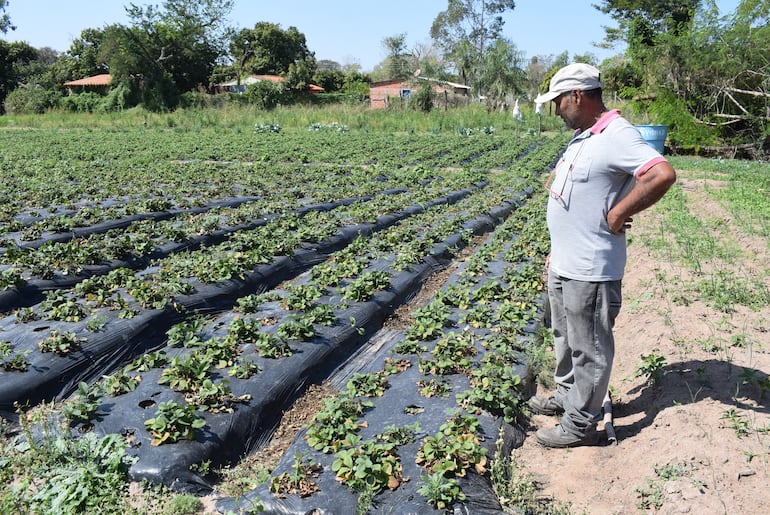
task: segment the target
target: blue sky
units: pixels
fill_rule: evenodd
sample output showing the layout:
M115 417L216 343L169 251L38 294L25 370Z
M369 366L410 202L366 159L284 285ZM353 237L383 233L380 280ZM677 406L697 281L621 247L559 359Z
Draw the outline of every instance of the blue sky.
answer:
M293 25L305 35L309 49L314 52L317 59L329 59L342 64L360 64L363 71L370 71L385 58L386 52L382 44L384 38L406 33L407 48L430 43L430 27L437 14L447 7L447 0L389 0L382 2L359 0L277 0L235 0L229 21L236 28L250 28L260 21L275 22L285 29ZM616 53L592 46L604 38L604 26L615 26L613 20L592 7L599 0L517 0L515 10L505 16L504 36L512 40L528 59L536 55L557 55L565 51L575 54L593 53L600 61ZM17 30L6 33L3 39L10 41L25 41L35 47L50 47L62 52L67 50L72 40L78 37L84 28L99 28L114 23L129 24L123 8L131 3L138 5L161 5L163 1L123 0L9 0L6 10ZM733 12L740 0L719 0L718 4L723 14Z

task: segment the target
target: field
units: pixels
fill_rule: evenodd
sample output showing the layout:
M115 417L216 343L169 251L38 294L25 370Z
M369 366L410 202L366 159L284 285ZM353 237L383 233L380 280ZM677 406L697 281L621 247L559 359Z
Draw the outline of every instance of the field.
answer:
M550 360L544 317L543 263L548 250L542 182L565 142L565 135L510 124L467 126L450 130L434 121L431 130L364 130L335 122L296 123L291 128L269 123L232 127L175 127L165 119L165 126L11 129L0 130L3 172L0 245L0 411L5 420L1 498L6 512L181 513L255 511L305 513L317 508L332 513L398 512L439 513L460 505L477 514L507 510L628 512L640 504L657 510L664 479L644 470L619 505L558 489L559 477L538 478L538 461L557 453L535 448L526 434L543 421L529 415L524 401L536 388L548 389ZM625 408L647 402L651 407L684 383L694 389L688 399L677 397L662 406L703 405L698 393L714 387L737 439L750 438L757 443L742 447L747 463L741 485L767 481L767 421L768 241L767 164L673 159L683 178L661 205L635 222L619 342L641 333L640 346L619 350L618 367L635 388L613 380L620 446L631 446L636 433L624 427ZM566 477L598 458L612 460L613 445L563 453ZM676 315L710 321L681 334ZM633 324L649 313L666 318L641 327ZM668 384L686 368L697 380ZM293 405L302 412L299 422L286 419ZM706 217L693 207L711 205Z

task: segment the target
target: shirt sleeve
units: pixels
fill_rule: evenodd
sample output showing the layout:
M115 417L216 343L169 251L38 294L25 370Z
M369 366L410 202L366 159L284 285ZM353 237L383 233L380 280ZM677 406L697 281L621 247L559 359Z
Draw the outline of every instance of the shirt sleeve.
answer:
M633 175L637 179L658 163L666 161L664 157L651 146L647 142L641 135L636 128L629 123L620 124L620 126L613 138L615 148L620 149L614 157L614 168L620 171Z

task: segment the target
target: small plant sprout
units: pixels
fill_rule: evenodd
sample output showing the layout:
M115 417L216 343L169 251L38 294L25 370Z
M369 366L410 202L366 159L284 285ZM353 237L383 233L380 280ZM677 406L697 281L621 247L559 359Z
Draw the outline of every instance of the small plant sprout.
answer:
M311 495L319 490L318 485L312 480L318 477L319 473L322 469L321 465L306 458L301 454L295 454L291 472L284 472L272 478L270 484L270 491L282 498L286 497L286 494L293 494L303 498Z
M657 349L653 349L653 351L648 354L641 356L641 363L636 367L634 377L639 377L646 376L648 384L657 384L662 377L664 368L667 364L666 358L660 354Z
M417 492L427 499L429 503L438 509L445 510L455 502L464 500L466 497L460 488L455 478L447 478L442 472L434 472L420 477L421 485Z

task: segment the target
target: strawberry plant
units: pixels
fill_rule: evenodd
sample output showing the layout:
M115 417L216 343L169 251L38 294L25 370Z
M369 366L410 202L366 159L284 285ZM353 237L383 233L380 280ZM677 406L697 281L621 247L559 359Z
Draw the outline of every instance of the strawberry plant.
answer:
M195 438L197 430L205 426L205 419L196 416L194 407L187 405L181 405L173 401L167 401L159 404L155 417L145 420L145 426L152 437L151 445L156 446L168 443L174 443L182 439L191 440Z
M41 352L51 352L60 355L66 355L81 348L81 343L86 340L77 337L74 332L62 332L57 329L51 331L49 337L38 343Z
M251 398L251 394L246 394L239 396L235 396L226 381L215 382L210 379L204 379L200 385L193 391L186 392L185 400L191 405L202 411L208 411L212 413L232 413L234 403L243 403L248 402Z
M355 421L371 404L342 395L323 400L323 407L317 414L309 426L305 437L309 446L325 453L338 449L348 434L357 432L361 425Z
M19 287L23 285L25 281L22 277L21 273L16 267L9 267L0 270L0 291L7 290Z
M85 308L78 303L75 299L68 297L62 292L58 290L54 290L46 293L46 298L40 305L41 310L47 312L47 319L52 320L74 322L80 321L87 316L87 312Z
M168 339L167 344L172 347L194 347L199 346L202 342L200 333L205 324L205 320L201 317L193 317L189 319L174 325L166 332Z
M434 379L428 380L421 380L417 382L419 394L426 398L435 397L442 397L447 396L451 388L447 382Z
M141 380L141 376L138 375L134 376L129 375L125 370L110 375L104 376L101 381L102 387L107 394L111 396L118 396L135 390Z
M434 359L430 360L426 359L420 359L418 365L421 372L439 375L464 372L468 370L470 366L470 357L475 355L477 351L474 345L474 337L472 333L468 332L459 333L451 332L438 340L434 348L431 353Z
M406 370L412 366L412 362L407 359L395 359L390 357L386 357L384 361L383 368L383 374L386 375L396 374L402 372Z
M304 316L288 315L283 323L277 328L277 335L281 338L287 340L298 340L307 341L311 339L315 336L312 319Z
M31 351L14 352L11 342L7 341L0 341L0 366L6 371L16 371L23 372L27 370L30 364L26 357Z
M247 343L257 341L261 334L261 324L259 320L252 318L235 318L229 325L227 329L228 337L232 338L239 343Z
M253 342L256 352L260 357L269 358L277 358L291 356L294 352L290 346L290 345L271 333L259 333Z
M305 313L302 317L312 324L319 324L328 326L332 326L338 321L337 316L334 311L334 307L328 304L319 304L314 307Z
M389 385L384 373L380 372L372 373L355 373L348 383L347 388L348 393L352 396L362 396L369 397L382 396Z
M284 299L282 305L284 309L290 310L305 311L311 309L314 305L314 301L323 295L324 291L316 284L300 284L287 287L288 294Z
M488 301L486 302L495 301L499 301L506 298L510 295L498 280L490 280L485 282L474 292L473 297L474 301L479 302Z
M396 489L401 483L402 467L400 460L395 451L395 445L389 442L380 442L373 440L361 441L357 435L349 434L345 441L347 447L337 451L332 466L338 480L351 488L354 492L368 492L375 494L385 488Z
M454 284L452 284L436 295L436 299L439 300L448 306L456 307L462 310L468 309L473 303L472 293L470 289Z
M217 337L209 339L202 343L204 360L211 362L215 368L220 369L232 366L236 358L240 353L240 347L237 341L230 337Z
M475 417L458 415L444 423L436 435L426 437L416 455L416 463L426 467L432 472L452 476L465 477L467 469L474 468L476 472L483 475L486 470L486 457L487 449L480 445L480 440L478 436L479 422Z
M261 371L261 369L258 364L250 360L243 360L233 365L228 372L231 377L235 377L239 379L248 379L255 374Z
M457 400L460 405L472 412L478 412L482 410L495 414L502 415L506 422L511 423L517 419L521 392L521 377L514 374L510 364L495 358L496 354L488 354L483 360L482 368L472 371L470 381L472 388L459 394Z
M450 309L440 301L434 299L434 301L416 310L413 314L413 321L407 330L406 336L408 340L414 340L419 341L432 339L441 335L444 327L448 325L449 321Z
M40 319L40 315L33 309L29 307L24 307L17 310L15 315L16 319L19 323L24 323L29 322Z
M474 307L464 311L460 317L460 323L468 325L475 328L481 328L490 327L493 316L492 310L488 305L482 304L476 304Z
M394 352L401 354L419 354L423 352L427 351L427 347L423 346L419 342L409 339L405 339L397 344L394 348Z
M173 390L185 392L193 391L201 386L204 380L208 378L208 371L211 366L211 361L194 352L185 356L173 357L168 367L164 369L158 381L159 385L167 383Z
M61 408L62 412L72 424L80 422L88 422L97 410L101 402L103 392L98 385L89 386L86 382L80 382L73 397L64 403Z
M169 362L165 351L159 349L158 351L142 355L137 358L125 367L127 371L135 370L139 372L143 372L155 368L159 368L164 366Z
M352 300L358 302L364 302L370 300L373 296L375 291L384 289L390 286L390 274L382 270L374 270L362 274L343 289L342 295L344 299Z

